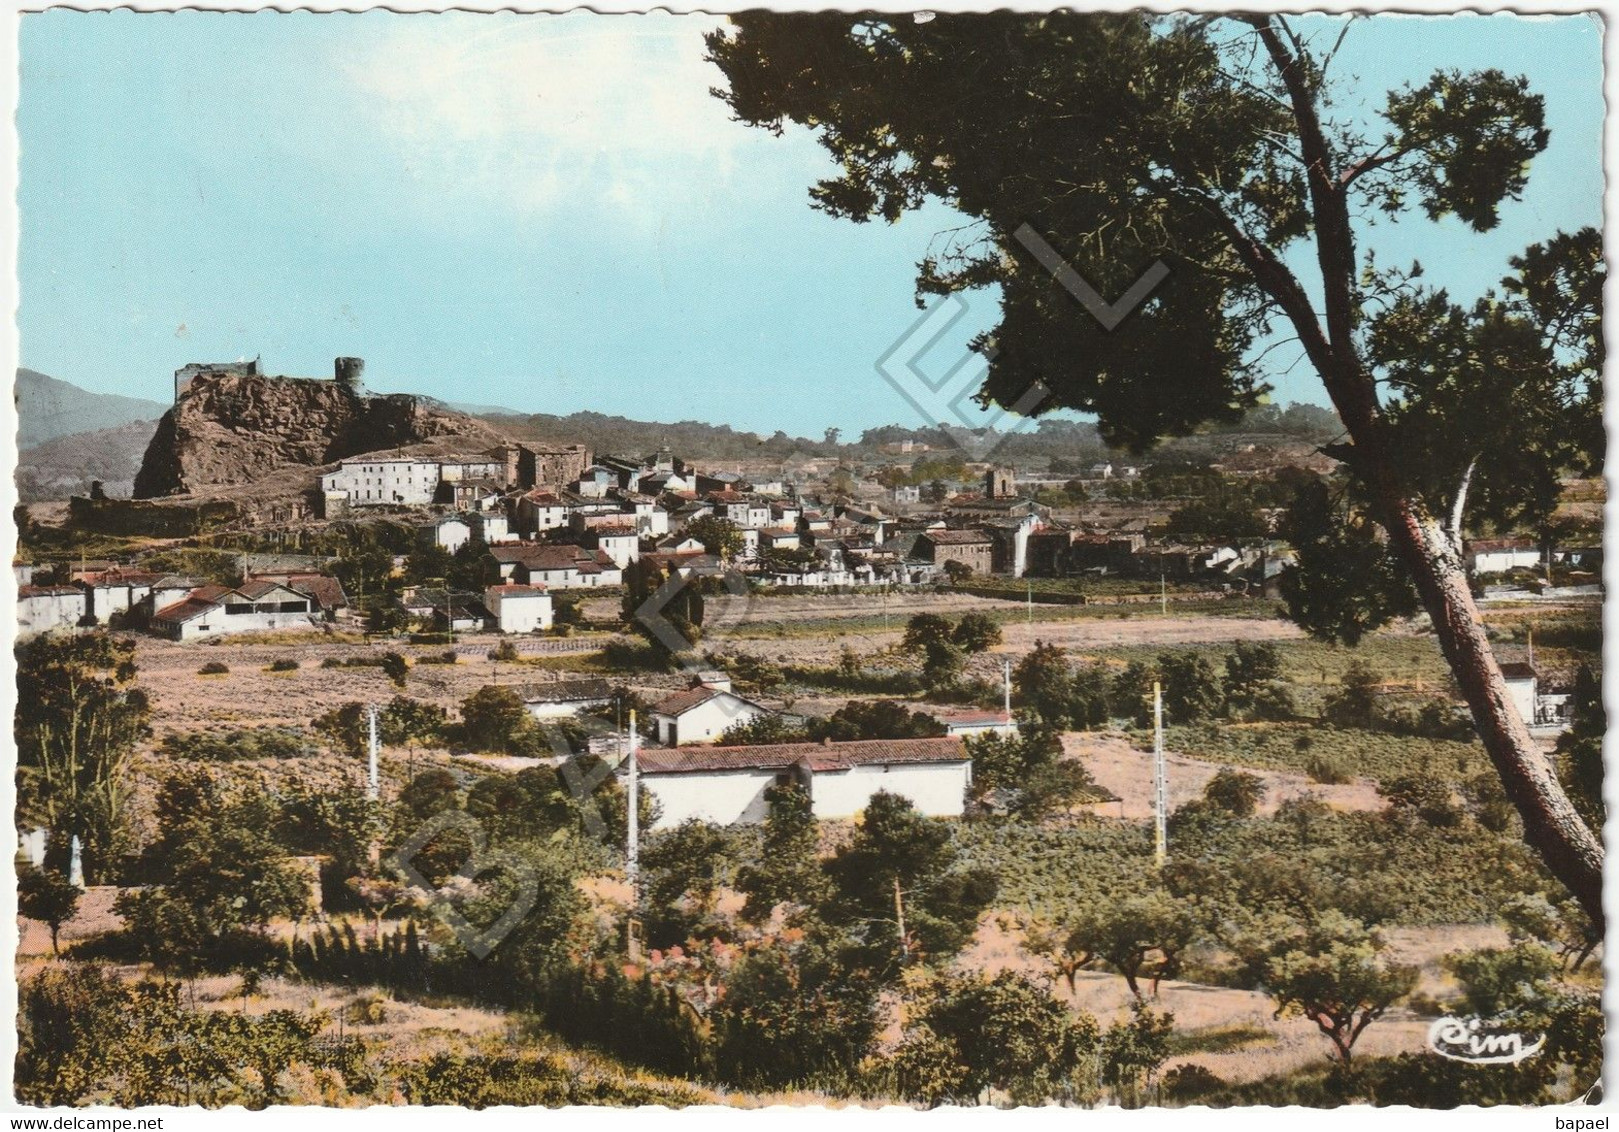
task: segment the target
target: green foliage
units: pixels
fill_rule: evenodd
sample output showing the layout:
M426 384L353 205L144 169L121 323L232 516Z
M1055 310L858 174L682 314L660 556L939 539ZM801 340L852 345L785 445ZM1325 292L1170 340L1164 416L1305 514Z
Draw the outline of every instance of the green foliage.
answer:
M1338 785L1350 783L1354 776L1347 759L1340 755L1319 751L1309 753L1303 762L1302 768L1312 782L1327 785Z
M1184 724L1215 717L1220 713L1223 701L1219 682L1212 665L1206 657L1192 652L1165 652L1158 659L1158 672L1163 685L1163 706L1167 723Z
M848 929L870 954L869 966L888 978L919 956L935 963L947 959L967 943L983 910L996 896L996 878L984 869L958 869L948 823L919 814L908 799L881 790L871 797L854 838L825 863L835 891L824 913L829 923Z
M1101 1077L1125 1108L1140 1108L1153 1079L1170 1054L1174 1017L1169 1012L1155 1012L1139 999L1131 1003L1130 1020L1113 1023L1101 1037Z
M718 746L765 745L808 741L808 733L804 726L780 714L769 713L759 715L732 724L715 740Z
M509 687L485 685L463 700L460 707L462 717L460 738L471 750L503 752L513 750L523 735L533 727L534 723L518 694Z
M1336 498L1325 482L1302 484L1278 528L1278 535L1294 547L1299 560L1281 575L1280 586L1289 617L1315 639L1357 645L1369 633L1417 610L1417 597L1409 578L1370 518L1340 496Z
M1274 943L1264 967L1268 991L1277 1003L1277 1015L1298 1014L1316 1023L1321 1032L1331 1040L1341 1062L1349 1065L1354 1044L1367 1027L1416 986L1417 970L1390 964L1382 954L1386 946L1381 936L1350 916L1330 910Z
M1264 642L1255 644L1239 641L1225 659L1224 689L1228 714L1246 711L1262 705L1261 715L1275 718L1281 705L1281 696L1285 696L1285 690L1278 687L1283 675L1281 656L1275 645Z
M1379 784L1378 793L1389 802L1393 815L1410 816L1434 826L1451 827L1459 825L1464 815L1453 797L1448 785L1423 775L1404 775Z
M1446 965L1462 987L1458 1013L1494 1021L1528 1003L1538 1003L1550 996L1550 982L1562 971L1562 964L1549 949L1535 942L1519 942L1508 948L1488 948L1447 956Z
M406 658L400 653L391 651L383 654L381 665L384 672L395 685L401 689L405 687L409 667Z
M1034 649L1024 655L1012 671L1013 703L1045 725L1059 730L1074 729L1087 730L1105 725L1113 714L1114 692L1101 665L1085 665L1071 672L1067 654L1063 648L1036 640Z
M87 879L101 880L126 839L130 761L138 744L149 736L150 704L136 684L135 647L131 641L99 631L72 635L44 634L17 646L17 706L14 722L19 817L53 831L50 847L54 867L63 868L72 835L80 836Z
M1451 782L1461 782L1489 767L1479 743L1394 734L1384 731L1324 729L1307 723L1261 723L1237 726L1166 729L1166 744L1172 749L1209 761L1235 766L1323 773L1319 781L1347 781L1356 775L1384 780L1407 774L1421 774Z
M846 1089L855 1079L862 1060L871 1050L879 1026L878 986L867 973L844 963L838 939L823 926L811 920L798 939L779 937L749 951L730 973L724 996L711 1015L713 1062L724 1079L749 1088L779 1088L811 1082L833 1082Z
M51 870L19 867L18 884L18 910L24 916L45 924L49 928L53 955L59 953L58 939L60 927L75 915L82 891L62 874Z
M220 661L210 661L203 664L198 671L200 675L221 675L228 674L230 670L228 664Z
M701 936L715 935L714 907L719 885L728 878L731 867L730 840L722 827L693 818L674 828L649 835L641 857L644 870L643 906L647 944L658 948Z
M933 1105L948 1102L970 1104L981 1100L988 1090L998 1090L1011 1105L1033 1105L1084 1099L1079 1070L1098 1045L1098 1028L1092 1016L1074 1012L1053 997L1047 987L1015 972L1004 971L990 979L974 972L933 975L907 1002L905 1039L893 1055L892 1071L902 1097Z
M1262 779L1255 775L1223 766L1204 787L1203 800L1235 818L1246 818L1252 816L1265 791Z
M741 529L727 518L711 515L702 515L688 523L683 533L702 542L705 552L724 561L729 561L737 556L744 549L745 541Z
M267 667L267 671L274 672L283 672L296 671L300 668L298 660L290 658L277 658Z
M650 653L649 661L655 666L667 669L673 667L676 656L694 651L700 642L705 608L701 586L689 579L674 586L655 609L652 605L664 584L679 580L669 577L651 560L640 559L625 568L621 615L624 624L643 638ZM671 626L676 637L672 640L667 639Z
M1378 720L1378 690L1380 682L1376 673L1364 661L1355 661L1343 676L1341 689L1328 697L1323 708L1323 718L1335 727L1373 729Z
M447 713L438 705L404 696L395 696L385 706L379 716L380 739L384 744L410 746L431 744L441 741L447 722Z
M974 765L973 798L993 811L1003 811L1030 821L1065 811L1074 804L1107 797L1081 762L1062 758L1061 738L1056 732L1030 722L1011 736L993 732L963 738Z
M767 788L765 794L768 810L764 824L762 848L756 863L744 863L737 872L736 887L747 897L742 912L744 919L756 923L766 920L778 905L789 904L805 909L817 907L830 896L830 885L818 861L819 833L808 790L795 783Z
M959 620L951 634L952 642L967 653L982 652L1002 642L1002 631L998 622L984 613L967 613Z
M308 884L286 860L286 852L276 839L279 811L273 800L254 790L230 794L204 771L194 769L174 773L162 784L157 801L158 837L143 854L147 874L162 879L153 892L161 900L170 900L195 919L196 929L206 938L217 939L232 930L265 927L273 917L299 917L308 906ZM181 946L180 942L148 930L140 921L158 913L138 900L129 903L127 895L119 900L129 911L129 932L158 949Z
M322 713L311 722L312 728L328 740L339 752L353 756L365 754L369 728L366 705L352 701Z
M1075 960L1072 969L1082 969L1102 960L1123 976L1133 996L1140 1002L1146 997L1140 981L1150 980L1150 991L1156 998L1160 981L1178 975L1186 951L1198 933L1198 924L1185 903L1163 889L1155 888L1132 895L1124 900L1091 907L1073 916L1064 926L1069 930L1063 948Z
M91 965L46 970L24 983L21 994L16 1082L19 1099L34 1105L106 1104L121 1107L156 1105L222 1107L235 1104L257 1109L292 1100L284 1090L286 1081L300 1072L330 1070L343 1087L362 1089L363 1068L354 1046L317 1039L325 1019L288 1010L273 1010L256 1017L233 1011L196 1011L181 1005L179 984L147 982L127 985Z
M159 746L160 752L169 758L198 762L228 762L242 760L307 758L320 752L301 728L283 727L255 727L229 730L221 733L208 731L172 732L165 736Z

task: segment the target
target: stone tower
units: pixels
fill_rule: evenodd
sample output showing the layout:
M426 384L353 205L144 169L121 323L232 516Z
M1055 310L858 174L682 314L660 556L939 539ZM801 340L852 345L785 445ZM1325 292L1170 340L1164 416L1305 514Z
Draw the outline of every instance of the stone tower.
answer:
M357 357L336 357L334 364L334 381L351 396L356 397L363 395L364 389L363 381L364 361Z
M984 494L986 498L997 499L1014 497L1016 494L1014 469L1009 466L995 465L986 473Z

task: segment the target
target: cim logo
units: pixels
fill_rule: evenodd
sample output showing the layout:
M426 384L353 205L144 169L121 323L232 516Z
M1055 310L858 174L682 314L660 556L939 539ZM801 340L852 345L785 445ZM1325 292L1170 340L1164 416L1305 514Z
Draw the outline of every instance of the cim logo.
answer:
M1543 1034L1531 1043L1522 1034L1497 1028L1494 1024L1478 1018L1459 1018L1447 1016L1437 1020L1429 1027L1428 1046L1436 1053L1448 1059L1478 1064L1516 1064L1538 1053L1547 1041Z

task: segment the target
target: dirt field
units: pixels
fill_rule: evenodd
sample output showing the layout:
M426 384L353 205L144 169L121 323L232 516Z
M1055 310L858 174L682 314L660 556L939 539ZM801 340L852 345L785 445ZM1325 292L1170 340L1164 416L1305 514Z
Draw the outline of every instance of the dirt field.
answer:
M1063 738L1065 755L1081 760L1098 783L1122 799L1104 808L1106 815L1139 820L1153 817L1153 762L1151 752L1136 749L1121 733L1068 733ZM1286 799L1314 796L1336 809L1374 811L1385 808L1373 781L1362 779L1339 785L1316 784L1300 773L1244 769L1264 780L1265 795L1258 808L1261 813L1270 814ZM1203 788L1224 764L1195 759L1166 750L1166 770L1171 810L1201 795Z
M1135 613L1126 618L1092 617L1042 621L1037 618L1032 624L1015 620L1002 624L1003 644L974 659L997 668L1004 657L1015 661L1041 641L1059 645L1078 655L1121 646L1166 646L1243 641L1303 639L1303 633L1289 622L1267 619L1146 613ZM904 617L896 614L886 631L861 620L844 633L832 629L820 635L764 635L744 624L731 631L720 629L705 636L705 646L750 653L783 662L827 664L836 660L845 646L866 654L895 647L903 637ZM871 616L869 609L858 616Z
M138 681L152 699L157 734L214 725L237 727L307 724L313 717L347 702L385 702L399 693L449 708L488 683L515 686L559 678L556 674L528 665L490 662L484 654L499 638L477 638L476 654L453 665L421 664L419 658L445 651L441 648L350 643L316 634L286 634L273 644L222 642L217 644L172 642L137 636ZM372 655L394 648L412 660L404 689L397 688L378 667L320 668L323 659ZM653 676L628 681L651 692L683 685L681 678ZM203 676L197 671L204 663L218 660L230 666L227 675ZM299 661L298 671L273 673L266 670L272 661L288 658Z
M1275 1019L1273 1001L1261 993L1166 980L1160 987L1156 1007L1172 1012L1182 1039L1212 1038L1225 1030L1227 1043L1239 1047L1218 1052L1199 1052L1172 1057L1164 1069L1193 1062L1228 1080L1248 1080L1296 1069L1326 1057L1332 1046L1312 1022L1297 1018ZM1420 965L1422 973L1419 989L1431 993L1447 986L1438 957L1455 950L1506 945L1505 933L1498 929L1469 926L1393 930L1389 934L1396 961ZM1052 975L1049 963L1029 955L1021 946L1021 937L1000 926L993 915L987 919L961 961L991 973L1007 969ZM1127 1015L1131 995L1122 977L1106 972L1080 972L1072 994L1061 977L1053 977L1053 989L1059 998L1095 1015L1103 1025ZM1355 1047L1357 1054L1387 1055L1424 1050L1430 1020L1396 1008L1368 1028Z

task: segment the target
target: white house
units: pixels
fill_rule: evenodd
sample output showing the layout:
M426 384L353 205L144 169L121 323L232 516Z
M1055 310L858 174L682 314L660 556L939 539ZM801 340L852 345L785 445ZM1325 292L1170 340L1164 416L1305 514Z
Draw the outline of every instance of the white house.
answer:
M728 677L711 673L698 677L700 682L659 702L649 712L660 743L671 747L717 740L727 729L771 713L767 708L732 692Z
M462 455L442 458L438 463L440 481L448 483L468 483L479 480L484 480L503 483L506 475L506 466L504 460L485 455Z
M654 828L671 828L691 818L722 824L763 821L769 808L764 796L769 787L797 782L809 790L814 816L823 819L850 818L862 812L879 790L906 797L925 815L944 817L961 817L971 782L971 761L960 738L941 738L646 750L637 757L641 783L660 802L661 814Z
M470 524L474 532L487 544L509 543L518 541L518 535L511 531L507 515L500 511L486 511L470 515Z
M1500 665L1509 696L1526 725L1533 726L1537 721L1538 673L1532 665L1509 662Z
M1015 721L1006 711L960 710L942 710L928 709L928 713L945 725L947 736L962 736L992 733L1008 736L1015 735L1019 729Z
M484 604L492 616L500 632L520 634L551 630L553 622L553 600L543 587L508 584L486 587Z
M425 544L440 547L453 554L471 539L471 525L461 516L447 516L422 524L418 528L418 539Z
M530 714L538 719L549 719L573 716L580 711L608 705L613 702L613 688L606 680L597 678L558 681L528 685L519 690L519 694Z
M53 630L74 628L85 618L87 607L85 590L77 586L23 585L18 587L17 606L17 633L19 638Z
M329 501L335 494L346 497L350 506L382 505L386 504L425 505L432 502L440 482L440 464L435 460L416 458L381 459L370 457L342 461L337 470L321 476L321 488Z
M182 600L156 610L149 624L153 631L174 640L185 641L231 633L315 627L322 616L310 597L279 583L262 580L251 580L236 588L214 585L198 587Z
M570 510L566 500L549 489L534 489L519 497L516 507L516 518L520 531L531 536L568 525Z
M1536 569L1543 565L1539 547L1530 539L1502 538L1469 540L1465 544L1465 556L1468 567L1472 573L1477 575L1503 573L1516 569Z
M115 614L124 613L137 606L151 593L153 584L161 580L163 575L114 567L108 570L82 574L78 580L86 592L86 620L107 625Z
M640 538L634 526L597 526L583 536L581 541L607 555L621 571L639 559Z

